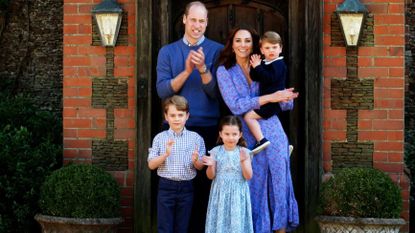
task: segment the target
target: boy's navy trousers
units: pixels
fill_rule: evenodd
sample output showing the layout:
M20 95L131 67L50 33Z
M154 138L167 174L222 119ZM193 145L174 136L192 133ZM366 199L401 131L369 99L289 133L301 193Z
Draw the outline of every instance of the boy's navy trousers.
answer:
M175 181L160 177L159 181L158 198L157 206L158 224L158 233L186 233L188 230L189 221L192 208L193 200L193 180L183 181Z

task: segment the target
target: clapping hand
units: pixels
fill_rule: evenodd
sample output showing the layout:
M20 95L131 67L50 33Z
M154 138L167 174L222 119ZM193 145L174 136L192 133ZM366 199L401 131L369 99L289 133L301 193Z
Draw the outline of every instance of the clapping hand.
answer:
M195 145L195 149L192 154L192 161L197 162L199 158L199 156L198 145Z
M199 70L205 63L205 55L201 46L199 49L195 51L196 50L191 50L189 54L190 56L191 54L191 61Z
M208 156L207 157L206 155L202 157L202 161L204 165L208 166L212 166L216 164L216 162L214 158L214 155Z
M192 56L193 57L192 53L189 53L186 59L185 64L185 68L186 72L190 75L195 67L195 64L191 61L193 60Z
M240 151L240 162L243 162L250 158L249 154L246 149L242 148Z
M170 138L170 140L169 138L166 144L166 156L169 156L171 153L172 148L174 144L175 143L173 139Z

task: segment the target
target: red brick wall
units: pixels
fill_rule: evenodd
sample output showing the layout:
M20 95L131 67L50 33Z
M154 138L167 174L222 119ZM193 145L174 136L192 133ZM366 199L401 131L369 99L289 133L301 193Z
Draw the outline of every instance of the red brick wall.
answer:
M64 0L64 24L63 31L64 35L63 82L63 93L64 163L70 162L91 163L92 159L92 140L106 139L106 109L92 108L92 83L94 77L106 77L106 48L99 46L92 46L92 32L91 9L102 0ZM128 144L128 170L110 172L116 179L121 187L122 196L121 203L124 222L120 227L120 232L132 232L134 170L136 135L136 122L135 108L136 104L135 87L135 51L136 41L135 8L136 0L117 0L128 14L128 41L127 45L116 46L114 52L114 78L122 77L128 80L128 108L114 108L114 140L125 140Z
M405 0L360 0L374 16L374 45L370 47L361 46L358 50L358 79L374 79L374 107L370 110L358 110L358 142L369 141L374 143L373 154L373 166L389 173L392 178L401 186L404 200L404 207L402 215L405 219L409 219L409 183L407 177L403 174L404 126L404 81L405 17ZM328 173L332 171L331 143L346 141L346 110L331 110L331 80L336 79L346 78L347 74L346 67L346 47L332 46L331 16L336 9L337 4L341 4L343 0L325 0L324 5L323 69L324 83L323 103L324 109L323 118L323 164L324 172ZM406 225L402 232L409 231Z
M360 47L358 51L358 78L374 80L374 106L372 110L358 110L358 141L370 141L374 143L373 160L374 167L384 170L401 186L404 199L404 209L401 215L407 220L409 213L409 181L403 174L404 87L404 46L405 22L404 18L405 0L362 0L374 17L374 47ZM64 144L64 159L66 163L72 161L90 163L92 159L92 141L106 138L106 109L92 108L92 78L106 75L105 62L106 49L100 46L92 46L92 34L91 9L101 0L64 0L64 80L63 96ZM114 109L114 139L128 141L128 169L124 171L111 171L122 187L122 209L124 220L120 232L132 232L134 168L136 137L136 122L135 108L136 104L135 83L135 48L136 44L135 0L117 0L128 13L128 45L115 46L114 55L114 77L128 78L128 108ZM345 47L331 45L331 17L337 6L343 0L324 0L323 70L324 84L323 103L324 107L323 122L324 171L328 173L332 170L331 149L332 142L346 142L346 110L331 110L331 79L346 78L346 51Z

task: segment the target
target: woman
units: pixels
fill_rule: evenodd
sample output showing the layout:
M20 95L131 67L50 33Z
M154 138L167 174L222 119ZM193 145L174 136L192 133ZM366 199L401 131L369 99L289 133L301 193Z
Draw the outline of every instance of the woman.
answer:
M287 137L277 116L259 120L264 136L272 143L267 149L254 156L252 163L253 171L253 177L249 183L251 196L254 231L258 233L267 233L271 232L282 233L293 230L299 224L297 203L294 194L290 171L289 146ZM252 81L249 75L250 65L249 66L250 55L258 50L258 36L254 30L240 27L233 30L228 37L224 50L220 54L218 61L219 66L217 72L218 85L223 98L232 113L242 118L244 113L270 102L279 102L282 110L293 109L293 99L299 95L292 88L258 97L258 83ZM255 143L255 139L243 121L243 135L251 148Z

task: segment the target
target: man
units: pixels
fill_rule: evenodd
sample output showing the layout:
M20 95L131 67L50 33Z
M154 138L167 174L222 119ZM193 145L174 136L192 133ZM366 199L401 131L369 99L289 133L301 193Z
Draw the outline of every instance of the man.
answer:
M163 47L159 52L157 64L157 82L156 84L158 96L163 100L176 94L183 96L188 100L190 112L190 116L186 124L186 128L197 133L202 136L206 144L207 150L210 150L215 144L218 133L217 126L220 116L219 103L220 95L218 91L215 73L216 73L215 62L223 46L220 44L209 39L204 36L208 22L208 13L204 4L198 1L188 3L183 16L183 22L185 29L184 37L176 41ZM194 182L195 194L191 219L189 229L190 232L204 232L204 228L210 187L210 182L203 170L199 172Z

